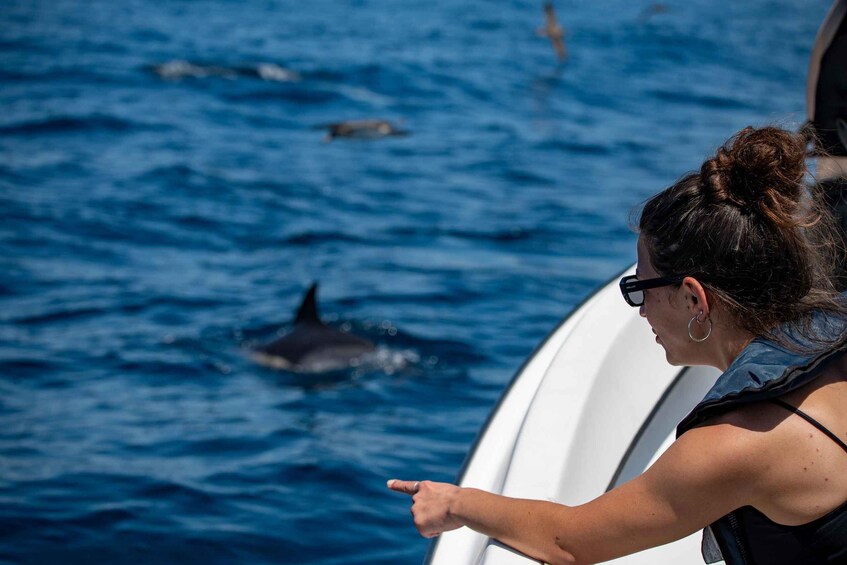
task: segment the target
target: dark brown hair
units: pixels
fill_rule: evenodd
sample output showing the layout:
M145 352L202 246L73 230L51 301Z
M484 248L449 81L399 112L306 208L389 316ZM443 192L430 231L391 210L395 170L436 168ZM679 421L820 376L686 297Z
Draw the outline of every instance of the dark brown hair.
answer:
M775 127L747 128L736 134L704 162L699 172L690 173L645 203L638 228L646 240L653 267L663 276L693 276L732 314L737 325L757 336L768 335L778 337L786 326L796 327L815 342L827 341L811 332L811 314L818 309L845 316L845 305L835 289L835 273L838 258L845 253L843 242L817 190L804 184L806 144L804 137Z

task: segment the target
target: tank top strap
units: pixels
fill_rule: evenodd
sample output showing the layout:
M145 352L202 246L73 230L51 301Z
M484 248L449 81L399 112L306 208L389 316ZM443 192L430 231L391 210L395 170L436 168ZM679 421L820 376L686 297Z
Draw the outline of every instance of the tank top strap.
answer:
M780 399L777 398L768 400L773 404L777 405L796 414L808 422L830 438L846 452L847 452L847 444L822 424L796 407Z

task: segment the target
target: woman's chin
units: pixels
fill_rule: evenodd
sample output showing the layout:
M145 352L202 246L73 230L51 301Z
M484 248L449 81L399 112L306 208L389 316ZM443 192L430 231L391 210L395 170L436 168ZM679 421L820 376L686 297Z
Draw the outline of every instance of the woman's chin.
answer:
M666 360L670 365L675 366L681 366L686 364L676 357L669 349L657 334L655 338L656 343L662 347L665 352Z
M687 364L682 361L675 356L663 345L663 347L665 350L666 362L672 366L682 366Z
M666 348L665 349L666 362L672 366L683 366L706 365L702 359L690 356L686 358L677 354L673 353Z

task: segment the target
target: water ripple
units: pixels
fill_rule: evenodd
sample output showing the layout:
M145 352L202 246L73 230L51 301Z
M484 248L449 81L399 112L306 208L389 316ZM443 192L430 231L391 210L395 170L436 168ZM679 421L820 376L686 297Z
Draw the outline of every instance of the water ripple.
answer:
M155 129L161 126L135 122L107 115L92 115L94 116L80 117L60 116L51 118L0 125L0 135L68 134L102 132L113 132L117 133L147 129Z

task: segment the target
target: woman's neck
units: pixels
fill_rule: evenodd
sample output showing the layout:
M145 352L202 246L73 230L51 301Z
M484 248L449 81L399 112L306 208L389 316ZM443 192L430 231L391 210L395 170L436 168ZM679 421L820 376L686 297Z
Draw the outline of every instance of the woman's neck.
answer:
M721 320L722 316L718 315L718 319L715 320L715 339L712 345L712 361L711 365L724 372L745 348L753 341L755 335L746 330L742 329L736 324Z
M736 336L730 340L725 340L721 345L719 356L719 364L715 366L724 372L745 348L753 341L754 337L750 334L745 332Z

